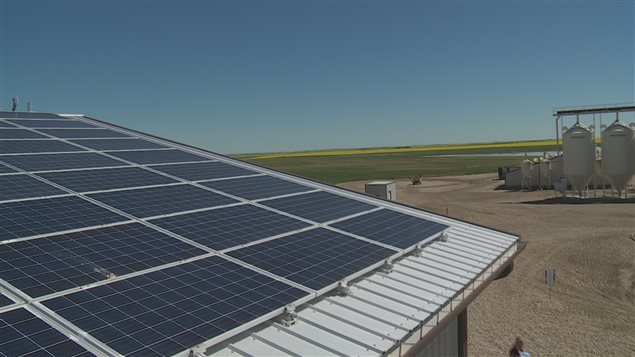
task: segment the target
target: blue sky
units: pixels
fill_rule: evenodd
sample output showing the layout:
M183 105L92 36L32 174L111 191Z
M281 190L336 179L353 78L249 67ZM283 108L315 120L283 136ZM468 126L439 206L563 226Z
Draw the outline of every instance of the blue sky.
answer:
M31 99L35 110L63 113L83 113L125 126L225 153L277 151L346 147L391 146L551 138L555 136L551 109L558 106L628 102L635 98L635 3L631 1L564 2L524 1L407 1L401 2L267 1L217 2L195 1L1 1L0 30L0 106L8 109L12 96L19 96L23 105Z

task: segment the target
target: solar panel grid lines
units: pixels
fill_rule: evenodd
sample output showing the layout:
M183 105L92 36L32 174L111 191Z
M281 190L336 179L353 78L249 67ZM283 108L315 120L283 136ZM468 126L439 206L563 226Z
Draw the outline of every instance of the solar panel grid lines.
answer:
M163 149L168 147L153 142L138 138L102 138L100 139L75 139L70 141L76 144L96 150L121 150L144 149Z
M213 256L92 288L47 300L41 303L118 352L127 356L170 355L186 351L196 345L264 315L277 312L284 306L307 296L307 292L285 284L217 256Z
M274 240L232 251L226 254L235 258L315 290L321 290L360 272L380 264L387 259L400 254L394 250L322 228L313 229Z
M402 249L408 249L425 240L435 237L449 227L445 225L430 221L420 218L386 209L382 209L365 214L343 220L330 224L331 227L379 242L384 243Z
M46 139L31 139L27 140L4 140L0 141L0 154L4 155L38 153L69 153L81 151L85 151L84 149L58 140Z
M18 128L2 128L0 131L0 139L37 139L46 138L46 136L39 133L33 130L24 129Z
M23 307L0 313L0 333L2 337L0 340L0 355L5 356L60 356L85 357L94 355L82 346L65 335L35 315L24 307Z
M10 124L12 123L7 122L3 120L0 120L0 128L14 128L17 126Z
M208 252L138 223L130 223L118 225L4 244L0 245L0 277L33 298L39 297L148 269L206 254Z
M53 186L47 184L27 175L19 174L20 175L0 176L0 201L17 200L27 198L54 196L65 195L67 193Z
M57 129L38 129L39 132L46 134L50 136L63 139L100 138L109 138L130 137L130 135L125 134L119 131L116 131L99 127L92 128L79 128Z
M2 163L0 163L0 174L14 174L19 172L19 171L8 166Z
M277 196L309 191L313 190L312 188L285 180L280 179L265 175L254 176L215 181L199 182L202 185L237 196L250 200L254 200Z
M3 290L0 290L0 308L15 304L16 302L12 299L3 293Z
M147 221L152 224L216 251L274 236L295 231L307 227L308 223L248 204L227 207L154 219Z
M80 152L76 153L56 154L58 153L46 154L7 155L0 157L3 162L27 171L35 172L85 168L108 167L112 167L125 166L126 164L118 160L93 152Z
M17 119L10 119L9 122L13 124L16 124L22 127L38 129L47 128L96 128L96 126L88 123L76 120L71 119L65 120L39 120Z
M28 112L18 112L0 111L0 118L5 119L18 119L16 118L23 119L66 119L59 115L50 113Z
M138 218L143 218L197 209L210 208L216 206L222 206L230 204L237 203L237 201L210 191L187 184L164 186L100 193L89 195L89 197L130 214Z
M76 229L129 220L123 216L76 196L64 196L66 197L47 198L35 200L13 202L0 204L0 217L4 223L0 226L0 241L4 241L57 232L64 232Z
M105 151L106 154L131 162L142 165L154 164L171 163L186 162L209 161L209 158L193 154L185 151L174 149L168 149L166 150L146 150L124 151Z
M143 187L172 184L178 183L178 181L160 174L158 174L140 167L132 166L66 171L38 173L36 174L45 179L67 188L76 192L95 192L135 187Z
M214 179L244 176L258 174L258 172L248 170L232 165L217 161L208 161L210 162L188 163L157 165L152 165L151 168L182 179L190 181L198 181Z

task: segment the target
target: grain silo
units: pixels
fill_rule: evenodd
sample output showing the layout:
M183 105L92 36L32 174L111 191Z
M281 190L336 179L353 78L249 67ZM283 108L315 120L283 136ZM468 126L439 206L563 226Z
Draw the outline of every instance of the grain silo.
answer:
M563 137L564 175L571 184L574 191L577 191L580 195L584 190L595 173L595 145L593 132L581 123L577 122L576 124L564 132Z
M603 174L607 177L619 195L625 189L627 184L634 172L634 154L635 147L633 141L633 130L619 120L617 120L602 131L602 164Z
M539 184L540 188L544 188L548 189L552 186L551 173L551 163L549 158L545 157L540 159L539 164Z

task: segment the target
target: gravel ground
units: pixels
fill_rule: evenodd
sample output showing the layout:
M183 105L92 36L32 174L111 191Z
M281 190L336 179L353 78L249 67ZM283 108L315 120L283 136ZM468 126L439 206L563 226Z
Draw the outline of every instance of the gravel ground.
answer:
M506 356L515 336L521 336L525 341L525 348L533 356L635 356L635 199L555 199L552 191L517 192L500 189L501 181L496 180L495 174L428 178L419 186L412 186L408 181L398 181L397 200L422 208L452 216L518 234L529 243L526 248L516 260L513 272L507 278L495 281L468 307L468 350L470 356ZM544 271L547 267L556 269L557 281L550 294L544 282ZM364 182L350 182L339 185L362 192ZM635 190L630 190L629 197L635 197Z

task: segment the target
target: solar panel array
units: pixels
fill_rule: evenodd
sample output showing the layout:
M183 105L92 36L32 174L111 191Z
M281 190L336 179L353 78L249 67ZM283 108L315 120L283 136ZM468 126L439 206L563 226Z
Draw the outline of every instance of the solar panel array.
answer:
M301 303L337 286L338 281L354 278L410 250L448 228L444 225L394 210L388 206L360 196L128 130L80 116L63 117L54 114L1 112L0 171L0 285L6 294L0 294L0 355L89 355L93 354L170 355L209 345L241 332L246 326L275 317L286 305Z

